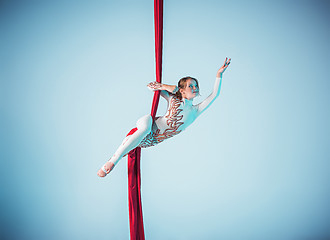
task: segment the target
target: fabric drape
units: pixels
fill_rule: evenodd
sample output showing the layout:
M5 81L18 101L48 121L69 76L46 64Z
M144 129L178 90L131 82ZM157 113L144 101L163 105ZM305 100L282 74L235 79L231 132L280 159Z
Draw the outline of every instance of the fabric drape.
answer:
M145 240L144 234L143 217L142 209L141 192L140 158L141 160L141 149L142 148L138 147L129 152L128 157L128 186L129 210L130 232L130 236L131 240ZM156 81L161 83L162 78L162 53L163 31L163 0L154 0L154 12L155 34L155 50L156 72ZM152 118L154 119L156 115L157 110L159 101L160 91L155 91L153 98L151 113ZM129 135L133 134L136 130L136 128L130 131Z

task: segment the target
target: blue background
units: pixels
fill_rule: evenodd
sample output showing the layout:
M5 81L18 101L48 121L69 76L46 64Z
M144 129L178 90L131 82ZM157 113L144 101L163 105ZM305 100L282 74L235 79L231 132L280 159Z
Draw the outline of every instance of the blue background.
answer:
M330 10L328 1L253 1L165 1L164 10L163 82L174 85L182 77L190 75L199 79L202 96L195 100L196 104L209 95L214 83L216 72L227 56L232 58L232 63L224 74L221 93L212 106L183 133L157 146L142 151L142 195L146 239L302 240L323 239L330 236L329 125L329 74ZM129 239L129 231L127 195L127 159L123 159L109 176L101 180L95 173L114 152L138 118L150 112L152 94L145 85L155 79L153 1L1 1L0 11L1 144L1 235L10 239L87 239ZM163 114L167 105L162 99L157 114Z

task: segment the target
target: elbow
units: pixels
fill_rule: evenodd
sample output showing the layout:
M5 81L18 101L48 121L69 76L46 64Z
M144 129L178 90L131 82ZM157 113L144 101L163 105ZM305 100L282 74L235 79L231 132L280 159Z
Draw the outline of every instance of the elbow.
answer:
M213 101L217 98L219 97L220 93L220 91L217 92L211 95L213 95Z
M219 97L220 93L220 89L219 89L216 94L215 98Z

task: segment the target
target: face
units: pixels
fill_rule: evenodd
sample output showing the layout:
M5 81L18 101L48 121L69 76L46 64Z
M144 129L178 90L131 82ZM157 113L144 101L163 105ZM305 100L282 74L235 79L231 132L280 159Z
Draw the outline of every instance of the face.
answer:
M180 89L180 91L182 95L183 98L190 100L196 97L199 93L199 89L195 80L189 79L186 82L186 87L184 89Z

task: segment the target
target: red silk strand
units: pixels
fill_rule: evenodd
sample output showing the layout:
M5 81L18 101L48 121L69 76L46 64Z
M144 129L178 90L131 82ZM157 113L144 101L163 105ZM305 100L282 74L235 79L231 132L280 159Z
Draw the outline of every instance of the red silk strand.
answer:
M163 32L163 0L154 0L154 12L155 34L155 50L156 72L156 81L160 83L161 83L162 77L162 54ZM154 95L151 113L151 115L154 120L157 111L160 93L160 91L156 91Z
M129 152L128 157L128 186L129 190L128 195L129 201L129 209L130 231L130 240L144 240L144 234L143 219L142 208L141 195L140 186L141 182L140 171L140 164L141 148L138 147Z
M140 164L141 148L138 147L129 152L128 157L128 173L129 207L130 233L131 240L144 240L143 214L142 211L141 190L140 185L141 185ZM163 31L163 0L154 0L154 11L155 33L155 49L156 71L156 81L161 83L162 71L162 53ZM157 110L159 101L160 91L155 91L152 104L151 115L154 119L156 115ZM136 130L136 128L130 131L129 135L133 134Z

